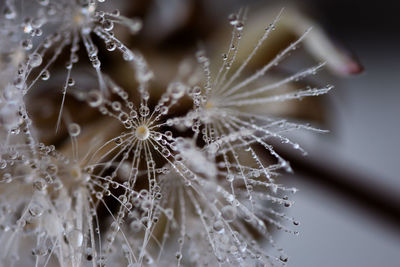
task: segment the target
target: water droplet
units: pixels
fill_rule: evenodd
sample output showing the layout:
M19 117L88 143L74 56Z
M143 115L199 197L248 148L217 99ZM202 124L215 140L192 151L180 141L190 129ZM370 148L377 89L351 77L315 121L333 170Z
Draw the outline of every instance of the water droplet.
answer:
M38 191L42 191L46 190L47 186L44 180L43 179L39 179L34 182L33 183L33 188Z
M81 231L77 230L73 230L68 233L67 239L70 245L75 248L81 247L83 243L83 235Z
M243 30L244 26L244 24L243 23L239 21L238 23L237 21L237 24L235 26L238 31L239 31Z
M23 49L28 50L32 49L32 47L33 45L31 40L29 39L25 39L27 40L22 41L21 46L22 44Z
M112 102L111 106L113 110L118 112L119 111L120 111L122 106L120 102L116 101Z
M169 157L171 154L169 150L170 149L164 148L163 147L162 152L163 156L165 157Z
M120 16L120 11L117 9L116 9L112 11L112 15L116 16Z
M127 123L129 121L129 117L127 113L123 112L121 112L118 117L121 122L123 123Z
M12 9L10 7L6 6L4 9L3 13L5 16L5 18L10 20L15 18L16 16L16 12Z
M115 42L111 41L109 42L107 42L106 45L106 49L109 51L113 51L115 50L117 46L116 46Z
M234 221L236 219L236 215L237 213L236 208L230 205L226 205L228 206L223 207L221 211L222 215L222 217L225 221L230 222Z
M102 28L106 31L111 31L113 29L114 25L115 24L111 21L106 19L102 24Z
M36 53L31 53L33 54L29 55L29 62L30 66L34 68L40 66L42 62L42 56L40 54Z
M70 123L68 126L68 131L71 137L75 137L79 135L81 131L81 130L80 126L76 123Z
M171 95L174 99L178 99L182 97L185 94L186 88L183 84L179 83L173 83L169 85L168 90Z
M66 69L68 70L72 69L72 63L71 62L67 62L65 66Z
M208 147L208 149L209 153L214 154L218 151L219 147L217 143L211 143Z
M42 72L40 78L45 81L47 81L50 77L50 72L47 70L46 70Z
M97 68L96 69L100 67L101 65L101 64L100 60L96 59L92 61L92 64L93 68Z
M7 163L6 160L0 159L0 169L5 169L7 167Z
M226 176L226 180L231 183L232 182L234 181L234 175L233 174L229 174Z
M70 87L75 85L75 80L72 78L70 78L70 80L69 78L67 82L68 86L70 86Z
M230 14L228 17L228 19L231 25L233 25L233 26L237 24L238 22L238 18L236 14Z
M176 254L175 255L177 260L181 260L182 258L182 254L180 252L176 252Z
M10 173L4 173L1 178L0 181L0 182L5 183L10 183L12 181L12 177Z
M139 114L143 117L147 117L150 113L150 109L146 106L142 105L139 109Z
M220 220L216 220L213 225L213 229L218 233L220 234L224 233L224 225L222 221Z
M162 139L162 134L158 132L154 132L153 135L154 140L158 141Z
M87 94L87 98L86 98L88 102L91 107L97 107L101 105L103 101L103 98L101 92L97 90L92 90Z
M288 257L283 255L281 255L279 259L281 259L279 260L285 263L288 261Z
M160 113L164 115L167 114L169 109L167 108L169 107L163 106L160 108Z
M121 195L117 198L121 201L121 203L125 204L127 201L128 200L126 196L125 195ZM118 185L118 183L113 183L114 186L114 184Z

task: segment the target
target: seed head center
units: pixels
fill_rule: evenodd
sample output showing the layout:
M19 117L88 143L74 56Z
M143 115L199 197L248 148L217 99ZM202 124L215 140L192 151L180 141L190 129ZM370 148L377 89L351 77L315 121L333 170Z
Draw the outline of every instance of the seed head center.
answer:
M79 27L82 27L90 22L90 18L89 20L90 15L94 13L95 9L95 4L94 6L93 4L88 7L85 7L81 8L77 7L73 14L73 18L72 16L73 22L74 24Z
M135 131L135 134L138 139L144 141L142 140L146 140L149 137L150 133L150 132L147 126L145 125L141 125L137 127Z
M210 109L214 107L214 103L210 101L208 101L205 105L205 109Z
M73 21L75 25L80 26L82 26L85 20L85 19L84 15L80 12L76 12L73 17Z

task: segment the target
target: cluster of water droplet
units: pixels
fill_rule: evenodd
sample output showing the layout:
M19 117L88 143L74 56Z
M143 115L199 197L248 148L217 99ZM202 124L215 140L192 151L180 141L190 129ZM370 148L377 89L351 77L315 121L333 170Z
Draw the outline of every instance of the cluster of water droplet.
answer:
M260 85L261 77L295 49L304 36L290 45L254 74L239 81L247 65L265 40L275 28L277 20L266 28L264 34L248 57L238 67L236 62L244 28L244 10L228 17L233 28L232 39L227 52L223 54L221 68L215 74L211 72L211 61L202 50L196 54L197 61L204 74L205 81L197 83L195 78L184 81L179 77L167 86L155 105L151 105L149 87L153 74L142 55L132 51L113 34L115 24L126 26L133 34L141 29L141 21L122 17L119 11L107 12L99 10L96 0L74 1L38 0L27 5L33 9L30 15L19 14L16 3L27 2L7 0L0 23L0 27L5 25L9 32L0 29L1 38L9 35L16 46L5 51L16 60L10 60L0 81L0 138L5 139L0 144L0 244L6 244L0 258L14 264L20 255L6 256L20 243L28 240L32 245L32 255L37 265L46 263L54 256L62 266L79 266L87 261L99 266L121 263L130 267L148 265L164 265L174 262L178 265L251 265L281 262L285 264L288 258L271 237L274 228L293 234L299 233L286 227L281 221L288 221L297 226L299 222L280 211L292 205L287 195L297 191L275 183L280 170L291 171L289 163L282 158L269 143L269 139L275 139L305 153L299 145L285 137L286 132L299 129L320 131L315 128L265 116L245 109L259 105L319 95L328 92L332 87L318 88L307 87L299 91L280 93L278 89L315 73L323 64L318 65L273 83ZM72 148L71 157L62 156L53 145L46 145L38 141L35 134L36 129L26 109L24 95L40 81L50 80L50 67L63 53L67 53L65 81L61 87L63 96L57 126L61 124L63 106L68 90L78 83L72 76L72 69L79 61L78 52L82 44L99 82L90 90L79 93L89 106L98 110L100 114L115 119L123 132L102 143L82 157L79 148L86 125L73 122L69 116L65 116L66 128ZM92 39L93 35L103 41L107 51L120 51L123 59L130 62L137 82L139 98L135 99L101 71L100 52ZM184 116L174 116L174 109L186 96L193 101L193 107ZM264 251L263 242L271 246L273 251Z

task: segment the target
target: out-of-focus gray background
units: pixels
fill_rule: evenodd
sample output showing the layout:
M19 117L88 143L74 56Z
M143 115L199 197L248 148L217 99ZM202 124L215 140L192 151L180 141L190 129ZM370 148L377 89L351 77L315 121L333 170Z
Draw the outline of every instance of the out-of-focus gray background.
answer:
M359 174L342 177L344 179L352 179L351 183L356 186L366 186L375 190L380 194L372 194L371 198L384 196L396 206L400 206L400 179L399 175L400 159L399 155L400 149L400 34L398 23L400 4L396 1L302 1L306 5L311 5L315 13L335 37L356 53L366 69L364 73L355 77L334 79L335 89L331 94L333 105L333 127L329 136L307 137L306 146L311 158L315 158L329 165ZM371 212L355 203L350 199L318 183L300 176L295 176L289 181L300 189L294 198L296 202L289 214L299 219L302 223L299 227L300 235L296 237L284 234L279 237L280 243L290 256L289 266L299 267L318 266L360 266L364 267L387 266L400 266L400 226L389 222L378 213Z

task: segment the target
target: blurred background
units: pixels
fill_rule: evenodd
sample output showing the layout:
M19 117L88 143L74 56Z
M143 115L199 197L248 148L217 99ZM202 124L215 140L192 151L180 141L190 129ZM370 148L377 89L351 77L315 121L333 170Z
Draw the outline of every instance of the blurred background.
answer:
M333 103L332 117L333 123L329 136L320 136L308 143L309 159L319 159L320 163L328 165L330 171L340 174L335 181L325 183L317 178L309 179L308 174L298 177L292 177L291 182L296 183L300 191L295 197L296 203L290 213L302 222L299 237L281 236L282 245L291 257L291 266L400 266L400 259L398 255L400 248L400 179L399 175L400 125L399 117L400 113L400 76L400 37L397 25L399 5L397 1L303 1L312 6L316 14L317 20L322 22L332 35L356 53L365 68L364 74L353 77L334 79L335 89L330 95Z

